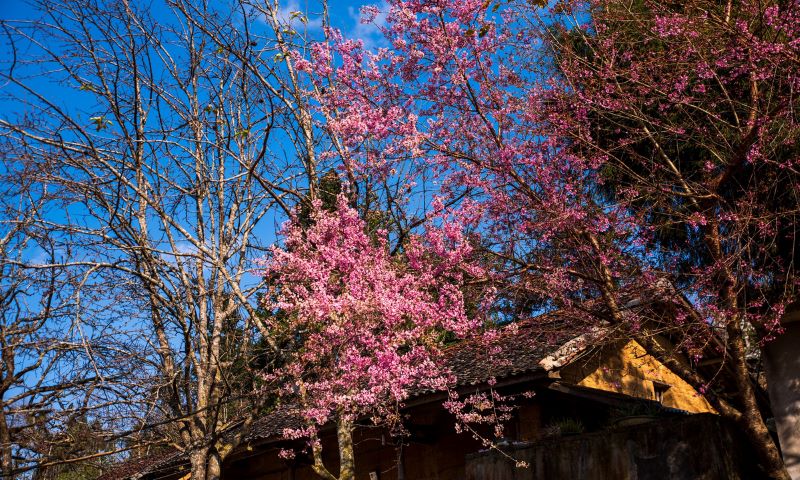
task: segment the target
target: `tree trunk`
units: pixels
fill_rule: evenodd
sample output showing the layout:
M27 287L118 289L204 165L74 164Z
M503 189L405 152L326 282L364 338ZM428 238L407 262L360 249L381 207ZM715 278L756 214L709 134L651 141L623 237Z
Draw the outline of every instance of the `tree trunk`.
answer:
M749 372L746 357L746 347L741 327L738 321L731 321L727 326L728 341L730 346L732 364L742 412L738 422L753 448L757 458L765 473L771 478L777 480L791 480L778 449L767 428L757 404L756 398Z
M2 406L0 406L0 445L3 445L0 449L0 478L12 478L11 475L13 468L13 463L10 431L8 427L6 415L4 410L2 410Z
M190 455L191 480L206 480L208 459L208 448L204 448L193 451Z
M337 437L339 449L340 463L339 480L355 480L354 454L354 450L352 438L353 425L351 421L342 419L337 424Z
M215 448L209 452L208 457L208 461L206 475L206 480L219 480L221 476L221 464L222 460L219 453Z
M727 321L726 328L728 348L730 354L741 414L738 423L746 436L765 474L776 480L791 480L777 446L769 433L757 403L747 359L747 348L741 323L742 317L740 313ZM720 303L729 310L736 312L740 310L737 277L726 267L724 273L726 282L720 292ZM716 221L711 223L707 232L707 243L713 259L722 263L725 259L720 236L720 223Z
M402 442L398 448L397 465L397 480L406 480L404 465L403 445Z

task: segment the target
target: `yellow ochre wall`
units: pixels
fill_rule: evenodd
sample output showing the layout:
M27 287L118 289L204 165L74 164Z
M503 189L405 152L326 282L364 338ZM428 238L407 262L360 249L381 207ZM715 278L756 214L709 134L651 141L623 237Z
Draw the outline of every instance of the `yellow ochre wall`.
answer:
M693 413L716 412L704 398L692 387L647 353L641 345L632 340L621 347L608 347L563 369L561 373L562 378L580 386L615 392L646 399L657 400L654 381L668 387L663 393L661 403L665 406L680 409Z

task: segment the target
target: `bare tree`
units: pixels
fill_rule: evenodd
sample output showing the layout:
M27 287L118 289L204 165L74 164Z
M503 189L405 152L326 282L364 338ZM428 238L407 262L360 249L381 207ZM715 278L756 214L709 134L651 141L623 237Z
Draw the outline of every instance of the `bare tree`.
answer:
M179 1L144 6L128 2L66 1L36 3L44 17L38 23L8 22L3 25L12 48L11 62L3 69L4 93L26 113L17 119L0 119L0 134L35 163L38 182L58 190L64 213L41 223L46 230L60 233L76 251L72 263L86 272L82 292L92 292L94 302L110 310L102 327L133 339L130 351L144 367L123 388L140 393L140 398L118 398L113 407L124 406L128 424L150 429L149 436L184 451L191 461L192 479L219 478L221 461L237 445L270 395L240 377L263 347L273 359L281 353L271 334L258 320L257 296L265 281L252 273L253 262L274 239L275 224L305 198L315 197L318 139L282 34L288 22L274 5L271 20L247 4ZM128 319L120 318L120 311L131 311ZM40 266L55 267L56 259Z
M41 463L52 463L60 457L53 454L53 443L41 435L44 430L59 431L75 417L91 415L90 405L98 405L106 392L117 376L117 371L105 359L111 345L106 332L93 328L91 309L82 308L78 293L85 271L70 265L70 253L53 233L45 227L54 197L46 186L36 181L35 166L26 156L18 157L9 145L5 145L0 156L0 312L0 453L0 477L11 477Z

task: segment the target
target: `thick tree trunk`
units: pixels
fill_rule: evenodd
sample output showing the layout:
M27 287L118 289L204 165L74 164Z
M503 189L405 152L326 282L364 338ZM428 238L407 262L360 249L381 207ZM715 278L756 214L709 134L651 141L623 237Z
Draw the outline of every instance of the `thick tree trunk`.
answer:
M353 426L352 422L347 420L340 420L337 425L337 437L339 449L340 465L339 480L355 480L354 451L352 436Z
M206 480L208 460L208 448L204 448L193 451L190 455L191 480Z
M757 403L754 389L749 373L746 357L746 347L741 326L737 321L732 321L727 325L728 341L730 346L731 358L742 411L738 422L753 448L757 458L764 471L770 478L778 480L791 480L776 444L768 431Z
M195 451L190 454L191 480L219 480L221 476L221 470L222 458L218 451L214 448L206 447Z

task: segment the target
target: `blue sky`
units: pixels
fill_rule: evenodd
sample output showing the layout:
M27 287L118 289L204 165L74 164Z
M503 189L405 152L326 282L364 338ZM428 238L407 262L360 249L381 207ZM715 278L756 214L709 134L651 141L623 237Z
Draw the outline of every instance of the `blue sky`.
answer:
M363 1L329 0L329 11L333 24L343 30L346 34L364 39L368 43L372 41L379 42L379 33L375 25L365 25L358 22L358 13L361 6L366 5L377 5L383 13L386 8L386 0ZM27 0L0 0L0 19L7 20L30 19L40 16ZM280 0L287 12L297 10L312 13L320 10L318 0ZM146 0L140 3L150 3L156 5L163 3L162 1ZM317 24L312 17L310 24L312 28ZM379 23L384 16L380 16L376 19Z
M359 23L359 9L365 5L376 5L384 13L388 8L385 0L363 1L329 0L329 12L333 26L340 29L346 37L362 39L368 49L386 45L378 26L384 22L385 14L379 15L372 24ZM307 13L309 19L304 28L299 20L293 20L299 32L303 27L311 37L317 37L321 30L321 20L315 14L322 10L320 0L280 0L284 16L288 18L290 12L299 11ZM13 21L41 19L42 15L28 0L0 0L0 21L10 21L14 24L21 25ZM44 78L41 83L36 79L37 86L50 97L60 99L69 108L80 107L82 103L79 95L71 88L67 95L62 95L57 86L51 84L42 85L47 82ZM20 105L8 101L7 96L12 91L7 84L0 84L0 118L9 119L20 112ZM9 41L6 32L0 30L0 68L6 68L10 59ZM150 11L158 19L160 9L166 17L172 16L167 13L164 0L133 0L134 4L150 5ZM24 56L26 50L20 49L17 55ZM25 68L18 63L16 69Z
M40 67L27 65L19 61L14 68L17 76L28 76L27 84L34 86L41 93L75 118L89 123L93 115L98 115L92 93L77 90L74 85L68 86L57 84L52 75L42 76ZM375 4L384 12L387 8L385 0L358 2L343 0L331 0L328 5L332 24L341 30L346 36L363 39L369 49L383 44L382 34L375 24L366 25L359 22L359 11L361 6L368 4ZM28 95L19 88L6 82L0 82L0 118L13 122L32 109L23 102ZM0 20L8 21L12 25L24 25L16 21L36 20L44 16L27 0L0 0ZM307 13L309 19L305 27L313 38L321 32L321 22L315 14L322 10L319 0L281 0L284 16L288 18L290 12L299 10ZM157 21L161 14L166 19L172 17L165 4L165 0L133 0L132 3L147 6ZM8 38L4 31L0 30L0 68L8 68L11 59ZM273 222L264 222L263 238L275 239L275 226L265 224ZM19 43L17 54L19 60L26 59L27 48ZM29 256L35 261L39 254L30 251ZM381 14L376 20L379 25L385 17ZM65 212L54 212L56 216L65 215ZM274 223L280 223L283 218L275 218ZM70 215L74 216L82 213L72 211ZM282 146L276 145L273 149L280 150ZM301 25L294 27L300 32Z

